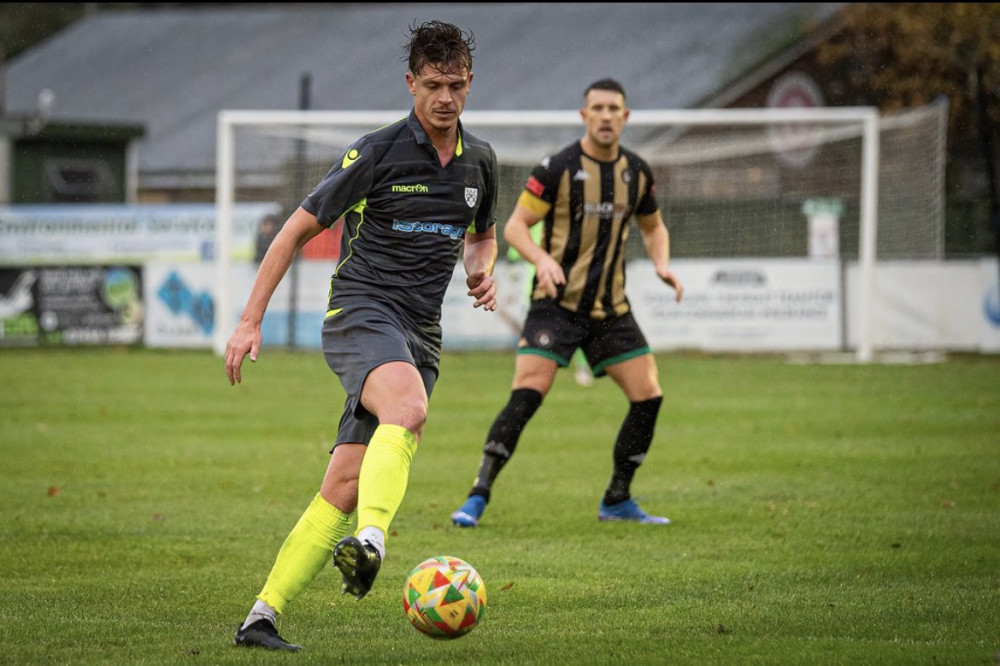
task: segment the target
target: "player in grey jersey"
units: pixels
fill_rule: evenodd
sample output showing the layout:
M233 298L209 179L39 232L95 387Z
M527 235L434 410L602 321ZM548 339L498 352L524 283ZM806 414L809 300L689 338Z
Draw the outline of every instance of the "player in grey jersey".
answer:
M472 79L473 37L454 25L433 21L412 28L406 55L409 68L405 79L415 102L409 117L363 137L350 147L282 227L263 260L242 317L227 345L225 367L230 384L241 382L241 363L247 354L256 361L261 343L261 322L269 300L299 247L343 216L342 257L331 280L329 308L323 326L323 349L326 360L348 394L330 462L319 490L283 544L257 600L234 637L235 645L294 651L302 648L283 639L276 630L277 618L331 559L343 576L343 591L360 599L370 590L385 554L386 534L405 493L411 460L420 440L441 353L441 303L463 247L468 290L474 306L491 312L498 306L492 273L497 254L495 233L496 157L490 146L465 132L459 120Z

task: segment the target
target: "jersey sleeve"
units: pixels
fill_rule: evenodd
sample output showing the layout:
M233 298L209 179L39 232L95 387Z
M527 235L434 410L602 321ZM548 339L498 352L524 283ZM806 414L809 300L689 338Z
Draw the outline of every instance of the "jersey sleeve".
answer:
M480 234L496 224L497 220L498 176L498 163L495 151L491 147L486 172L484 176L484 187L486 199L480 206L475 219L475 231Z
M635 215L642 216L653 214L659 210L658 202L655 196L655 185L652 170L643 160L640 164L640 173L644 176L645 188L640 194L638 203L635 210Z
M543 218L551 208L555 200L559 174L554 172L550 158L546 157L535 167L526 182L525 187L520 196L517 203Z
M364 141L358 141L348 149L334 165L323 179L302 202L301 207L316 217L319 224L328 228L346 212L364 201L372 188L375 162L376 160L373 149Z

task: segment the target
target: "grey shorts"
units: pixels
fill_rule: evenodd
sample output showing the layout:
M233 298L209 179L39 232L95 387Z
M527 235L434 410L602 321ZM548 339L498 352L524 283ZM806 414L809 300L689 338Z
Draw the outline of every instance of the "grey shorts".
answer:
M403 361L415 366L421 375L429 399L437 377L440 350L403 321L391 308L369 300L353 300L339 304L342 309L324 320L322 331L322 348L326 362L339 379L346 393L346 398L335 443L358 443L367 444L378 425L377 415L371 414L361 403L361 393L368 374L374 369L388 362Z

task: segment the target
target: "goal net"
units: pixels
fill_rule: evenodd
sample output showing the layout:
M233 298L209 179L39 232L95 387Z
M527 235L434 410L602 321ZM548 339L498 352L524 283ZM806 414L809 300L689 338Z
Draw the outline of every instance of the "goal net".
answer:
M877 262L901 259L940 259L943 253L944 197L944 123L947 107L934 105L883 118L872 108L632 110L621 143L643 156L653 168L657 197L671 236L671 257L687 288L685 303L673 309L671 294L661 285L655 294L642 267L645 254L640 234L633 229L624 248L630 268L629 295L655 349L698 347L739 350L852 350L863 363L872 359L871 313L875 307L873 270ZM252 275L233 271L247 262L247 250L233 246L232 210L236 203L276 203L284 220L357 137L404 116L404 112L222 111L218 119L215 350L221 353L243 305ZM530 172L541 158L580 138L584 128L576 111L466 111L461 119L468 130L491 143L500 163L499 228L501 260L506 255L501 230ZM303 254L330 260L321 267L329 277L337 251L335 234L323 232ZM749 284L769 282L768 291L747 292Z

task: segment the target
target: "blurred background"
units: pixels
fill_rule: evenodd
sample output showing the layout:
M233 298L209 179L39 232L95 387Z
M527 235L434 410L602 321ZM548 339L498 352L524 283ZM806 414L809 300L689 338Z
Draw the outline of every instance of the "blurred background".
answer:
M658 349L697 348L726 351L843 351L857 348L865 316L873 319L875 344L888 351L1000 351L998 143L1000 123L1000 5L967 3L618 3L502 3L234 4L170 3L7 3L0 13L0 345L128 344L206 348L218 336L216 258L219 113L224 110L392 111L403 115L410 107L401 57L409 25L432 19L450 20L476 34L475 75L468 111L574 111L588 83L609 75L623 83L633 111L876 107L880 114L877 208L877 277L869 293L860 281L863 134L859 123L724 125L632 124L622 140L652 163L676 262L691 275L688 304L670 311L661 292L647 290L638 233L623 250L634 265L633 300ZM234 134L231 238L234 286L249 281L270 236L352 139L373 128L361 120L353 125L274 123L240 126ZM269 313L266 342L295 347L318 346L317 312L323 311L328 276L340 252L337 226L306 247ZM580 127L469 127L496 146L501 162L501 226L533 164L548 152L580 136ZM446 302L453 347L512 347L523 305L516 296L503 307L511 326L489 335ZM519 266L504 266L507 282L523 280ZM241 308L243 293L233 286L232 308Z

